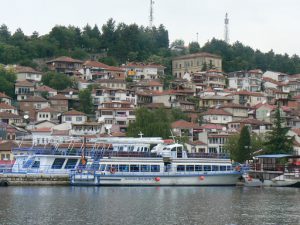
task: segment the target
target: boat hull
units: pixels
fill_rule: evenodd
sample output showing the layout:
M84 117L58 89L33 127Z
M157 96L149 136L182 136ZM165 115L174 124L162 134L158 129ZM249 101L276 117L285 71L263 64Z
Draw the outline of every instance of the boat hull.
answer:
M186 175L162 175L158 174L154 175L74 175L71 179L71 185L81 185L104 186L235 186L242 174L236 173L231 174L208 174Z

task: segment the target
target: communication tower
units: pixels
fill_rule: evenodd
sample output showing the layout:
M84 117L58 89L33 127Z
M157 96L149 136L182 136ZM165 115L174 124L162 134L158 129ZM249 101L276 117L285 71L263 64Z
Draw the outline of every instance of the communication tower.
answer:
M152 0L150 0L150 10L149 23L149 27L152 28L153 26L153 9L154 1Z
M227 43L229 43L229 22L228 15L226 12L225 17L225 21L224 19L225 24L224 31L224 41Z

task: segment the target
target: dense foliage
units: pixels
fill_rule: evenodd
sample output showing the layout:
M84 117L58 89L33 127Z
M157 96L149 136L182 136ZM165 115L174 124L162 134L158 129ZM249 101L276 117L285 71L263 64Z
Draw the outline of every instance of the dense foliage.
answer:
M260 134L260 135L253 133L249 134L249 129L245 126L240 133L235 134L230 136L224 146L224 148L230 155L232 160L243 163L245 161L251 159L254 154L259 151L259 152L263 149L264 143L264 136Z
M94 28L87 24L83 29L73 26L55 26L48 34L41 36L35 31L31 36L26 36L20 28L15 31L12 35L7 26L3 24L0 28L0 63L8 64L26 61L37 58L49 58L51 57L65 55L80 59L85 59L90 54L103 54L113 58L121 64L128 60L132 61L136 60L141 61L147 60L152 54L165 54L164 49L168 49L169 44L168 31L161 24L157 29L156 27L150 28L139 27L138 25L134 24L127 25L123 23L117 24L113 19L109 19L107 23L103 25L101 31L95 24Z
M91 93L92 95L92 88L90 85L88 88L80 90L79 95L80 108L79 110L87 114L93 114L94 112L94 108Z
M16 76L13 70L11 69L6 70L3 66L0 65L0 92L4 92L6 94L11 97L14 97L14 85L16 80Z
M300 72L300 60L299 56L295 55L291 57L286 54L283 55L279 54L275 54L272 49L268 53L264 53L259 50L255 50L248 46L246 46L239 42L235 42L234 44L230 45L225 42L220 40L212 39L211 41L206 43L200 50L216 54L222 56L223 62L223 70L226 72L238 71L239 70L260 69L264 71L269 70L278 71L293 74Z
M286 54L275 54L272 49L266 53L254 49L239 42L230 45L221 40L213 39L209 41L201 48L197 42L190 42L187 49L183 40L178 39L169 45L169 39L168 32L163 25L151 28L140 26L133 24L127 25L123 23L116 24L113 19L110 19L99 29L97 25L92 26L86 25L83 29L73 26L56 26L47 34L41 36L36 32L29 36L25 35L20 28L12 34L4 23L0 28L0 63L7 64L17 63L27 66L37 66L32 60L39 58L50 58L63 55L69 56L80 59L87 59L92 55L96 55L100 56L100 60L110 65L119 65L128 61L137 61L154 62L166 66L166 74L171 74L171 59L175 56L203 51L221 55L223 59L223 68L225 72L230 72L240 70L245 70L258 68L264 71L269 70L285 72L291 74L300 73L300 58L296 55L290 56Z
M179 109L173 109L169 111L163 108L155 109L156 110L151 110L144 108L140 108L136 110L136 118L135 122L131 123L128 128L127 136L132 137L137 137L140 132L142 132L144 136L149 137L157 137L168 138L172 135L170 131L172 122L181 119L186 119L186 115Z
M293 138L287 136L288 130L289 132L289 127L283 127L283 123L285 122L284 118L281 115L279 106L278 106L275 112L275 116L273 124L273 129L266 135L265 152L266 153L273 154L288 153L292 153L293 149Z
M48 86L57 90L62 90L69 87L72 87L73 83L72 79L68 76L64 74L60 73L52 72L46 72L42 77L42 82L43 84Z

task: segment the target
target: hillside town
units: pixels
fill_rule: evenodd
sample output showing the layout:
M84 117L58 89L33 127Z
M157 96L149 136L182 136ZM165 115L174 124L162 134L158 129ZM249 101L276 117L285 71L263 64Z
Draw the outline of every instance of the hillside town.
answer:
M247 71L233 71L225 74L222 69L222 58L218 55L202 52L172 58L172 71L173 79L168 83L164 83L165 71L166 67L156 64L137 62L128 62L118 67L112 66L93 60L84 61L64 56L59 57L45 62L46 70L66 75L76 81L74 86L61 90L57 90L42 83L42 77L46 74L30 67L15 65L1 65L5 70L12 71L16 76L16 82L14 86L15 99L4 93L0 93L0 148L1 160L13 160L11 148L25 144L33 146L52 144L72 137L87 135L91 137L125 137L128 126L136 120L135 111L142 107L150 109L163 108L167 110L174 109L180 109L186 116L188 120L179 120L172 122L170 136L181 137L186 137L186 147L189 152L216 153L225 153L224 146L230 136L240 132L244 126L248 126L252 133L264 134L272 129L274 114L278 104L280 108L280 114L285 119L284 126L290 127L289 136L294 137L294 150L296 154L300 155L300 74L286 74L279 71L264 71L255 68ZM91 115L75 109L79 102L79 92L88 88L91 89L93 108Z

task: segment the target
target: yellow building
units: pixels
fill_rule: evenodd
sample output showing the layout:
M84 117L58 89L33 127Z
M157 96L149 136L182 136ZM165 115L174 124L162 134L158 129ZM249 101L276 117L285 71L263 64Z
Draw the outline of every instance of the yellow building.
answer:
M172 68L173 76L174 76L178 78L182 78L185 73L193 73L198 72L202 70L206 63L207 69L211 69L210 67L219 71L222 71L222 59L220 56L208 53L202 52L203 53L198 53L181 56L177 57L172 60Z

